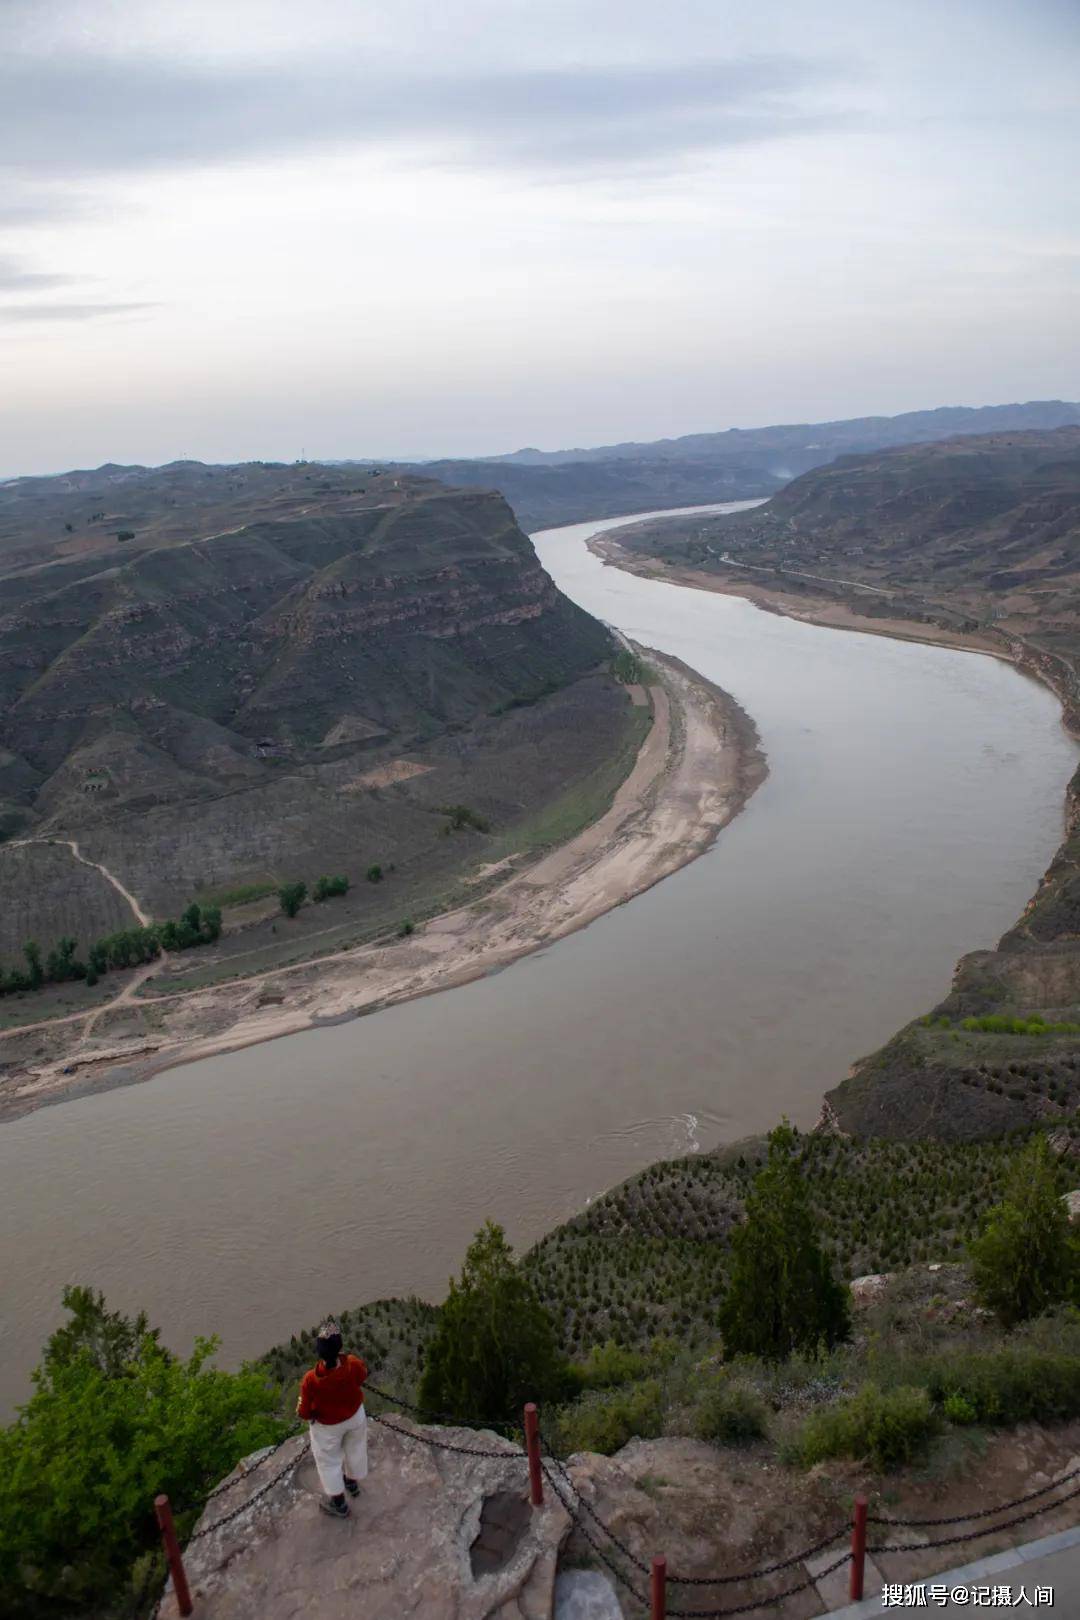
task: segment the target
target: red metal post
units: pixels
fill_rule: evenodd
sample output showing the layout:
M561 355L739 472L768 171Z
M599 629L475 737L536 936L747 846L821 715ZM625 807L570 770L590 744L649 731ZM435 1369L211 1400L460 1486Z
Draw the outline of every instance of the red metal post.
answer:
M180 1616L190 1616L194 1610L173 1519L168 1496L160 1493L155 1499L154 1504L156 1516L161 1532L164 1549L172 1578Z
M651 1569L651 1620L666 1620L666 1556L657 1555L652 1558Z
M868 1499L864 1496L857 1496L854 1500L854 1517L853 1521L849 1595L851 1601L860 1601L864 1594L864 1572L866 1548Z
M543 1483L539 1437L538 1409L534 1402L525 1404L524 1413L524 1422L528 1460L531 1505L535 1507L541 1506L544 1500Z

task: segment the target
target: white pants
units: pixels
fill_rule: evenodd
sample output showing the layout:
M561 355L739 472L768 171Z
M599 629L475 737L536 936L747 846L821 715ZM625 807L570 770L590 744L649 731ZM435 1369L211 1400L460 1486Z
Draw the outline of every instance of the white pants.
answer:
M362 1404L353 1416L337 1424L326 1425L314 1420L310 1424L310 1440L312 1453L322 1488L330 1496L340 1496L344 1490L344 1472L357 1481L366 1478L368 1471L367 1448L367 1423L365 1410Z

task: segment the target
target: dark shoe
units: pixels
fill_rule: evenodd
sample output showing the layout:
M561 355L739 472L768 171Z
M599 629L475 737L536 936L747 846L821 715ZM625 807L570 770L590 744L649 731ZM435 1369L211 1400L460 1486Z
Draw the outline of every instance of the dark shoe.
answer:
M358 1481L348 1476L343 1476L343 1480L346 1491L355 1498L359 1496L361 1488Z
M335 1518L344 1518L350 1516L350 1511L343 1495L320 1499L319 1506L322 1511Z

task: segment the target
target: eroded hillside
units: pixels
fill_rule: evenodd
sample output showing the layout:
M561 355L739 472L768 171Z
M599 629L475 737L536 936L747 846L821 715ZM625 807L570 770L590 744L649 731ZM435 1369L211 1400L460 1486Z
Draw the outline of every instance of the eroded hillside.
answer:
M505 502L494 493L449 490L433 481L302 468L208 468L183 463L160 471L109 469L58 480L22 480L2 491L4 573L0 575L0 817L10 894L0 953L10 958L31 931L48 947L62 931L86 940L117 926L117 891L82 868L76 908L54 872L63 850L23 840L67 839L84 859L104 864L154 918L175 914L195 893L226 903L328 870L351 874L353 889L334 914L357 928L409 912L481 853L479 827L505 834L569 794L592 814L625 769L643 721L606 668L612 649L608 633L557 591ZM80 519L84 505L134 532L128 541ZM445 808L465 804L473 820L451 824ZM381 868L382 884L356 885L372 863Z

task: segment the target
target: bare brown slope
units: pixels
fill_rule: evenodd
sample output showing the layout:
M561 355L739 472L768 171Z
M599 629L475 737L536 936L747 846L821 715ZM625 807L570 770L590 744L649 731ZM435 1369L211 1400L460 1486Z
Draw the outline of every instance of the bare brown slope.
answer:
M463 802L502 832L572 790L588 801L594 781L633 753L640 726L605 668L612 649L608 632L557 591L505 502L492 492L448 490L433 481L376 479L350 493L307 488L307 506L279 510L221 533L205 531L227 514L187 489L185 511L173 472L133 481L155 543L119 542L83 558L78 579L65 559L0 578L0 842L77 833L156 917L174 911L194 893L340 870L358 880L372 861L396 870L400 917L429 884L444 884L465 858L469 837L446 838L439 805ZM82 944L116 923L111 899L91 905L76 932ZM61 925L49 888L35 894L40 942L48 949ZM0 962L22 944L0 931ZM29 549L41 552L28 520Z

